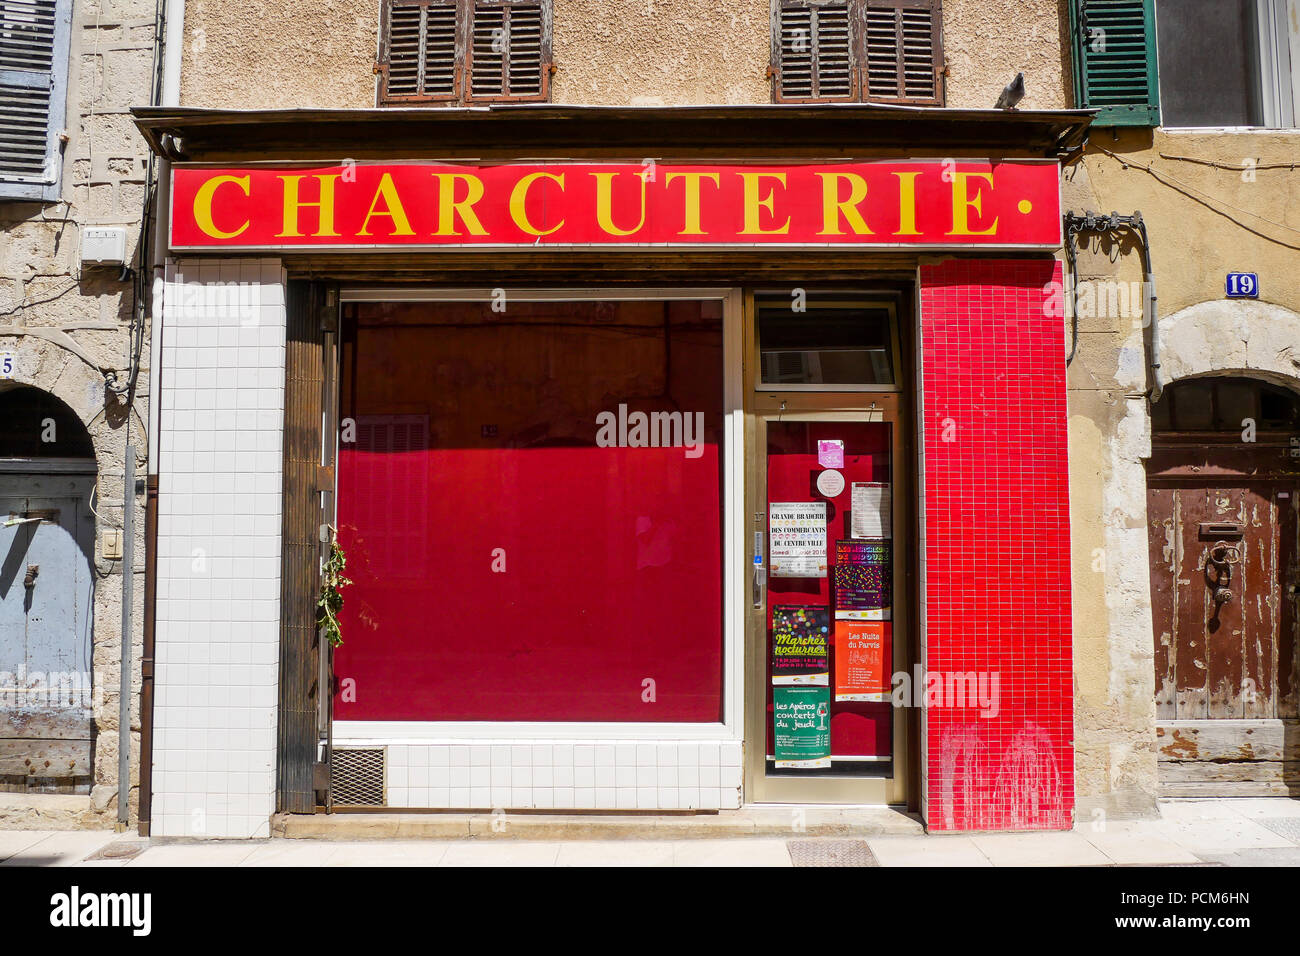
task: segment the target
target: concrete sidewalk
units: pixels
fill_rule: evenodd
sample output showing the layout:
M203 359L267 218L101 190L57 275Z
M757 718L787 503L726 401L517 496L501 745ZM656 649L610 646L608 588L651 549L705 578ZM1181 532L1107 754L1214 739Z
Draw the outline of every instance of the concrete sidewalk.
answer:
M1227 865L1300 865L1300 800L1263 798L1231 800L1174 800L1161 802L1159 819L1105 823L1087 821L1071 832L955 835L919 834L842 834L830 838L791 831L788 835L682 839L537 840L500 838L344 840L278 838L252 841L205 841L147 840L101 831L0 831L0 866L83 866L106 867L177 866L788 866L806 863L897 866L985 867L1002 866Z

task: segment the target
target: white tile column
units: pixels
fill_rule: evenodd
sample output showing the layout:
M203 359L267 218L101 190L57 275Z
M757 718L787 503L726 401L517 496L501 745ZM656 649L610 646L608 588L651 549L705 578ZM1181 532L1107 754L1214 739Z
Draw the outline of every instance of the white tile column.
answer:
M160 398L157 613L152 832L155 836L266 837L275 804L285 346L285 274L278 259L168 260L164 290Z

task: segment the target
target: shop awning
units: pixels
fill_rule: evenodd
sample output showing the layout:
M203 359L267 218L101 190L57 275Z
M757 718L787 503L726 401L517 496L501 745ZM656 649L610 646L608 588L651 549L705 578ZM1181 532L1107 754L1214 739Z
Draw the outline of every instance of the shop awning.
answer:
M1085 110L1029 111L984 109L974 110L858 104L626 107L519 104L472 108L223 110L174 107L138 107L132 110L136 123L156 154L196 163L280 160L527 157L540 159L570 156L680 158L907 156L944 157L951 155L1062 157L1084 143L1094 112Z

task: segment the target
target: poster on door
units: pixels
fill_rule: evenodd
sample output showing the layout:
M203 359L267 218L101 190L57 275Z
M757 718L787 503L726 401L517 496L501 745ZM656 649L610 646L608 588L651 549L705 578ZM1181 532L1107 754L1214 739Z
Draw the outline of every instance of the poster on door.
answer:
M851 490L851 538L888 538L892 536L891 527L891 499L890 484L882 482L853 482Z
M889 667L892 657L892 623L881 621L835 620L835 701L850 701L886 702L890 699L890 680Z
M799 577L826 578L828 573L827 550L827 504L823 502L775 503L769 504L769 553L772 577Z
M884 540L859 541L855 540L839 540L836 544L833 584L834 605L837 619L844 617L865 620L889 620L891 615L892 595L892 546L890 541Z
M829 768L831 764L830 718L830 687L773 687L774 714L775 764L776 768L803 769Z
M829 669L830 611L824 607L790 606L774 605L771 633L771 679L773 685L829 685Z

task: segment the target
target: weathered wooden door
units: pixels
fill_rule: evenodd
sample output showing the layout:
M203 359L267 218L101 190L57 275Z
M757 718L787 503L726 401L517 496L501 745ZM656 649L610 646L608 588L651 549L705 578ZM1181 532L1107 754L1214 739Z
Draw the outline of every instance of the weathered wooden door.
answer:
M1156 624L1156 707L1159 720L1272 718L1296 716L1296 688L1290 679L1294 642L1291 632L1295 567L1295 510L1291 487L1274 482L1234 484L1221 480L1210 483L1149 488L1148 513L1152 526L1152 597Z
M1237 380L1223 380L1182 395L1183 414L1174 414L1169 431L1154 434L1148 484L1149 545L1154 636L1155 697L1162 794L1172 796L1286 794L1300 778L1300 676L1297 672L1297 509L1300 505L1300 477L1291 454L1289 433L1261 433ZM1224 414L1213 411L1231 400L1234 383L1247 413ZM1203 428L1189 428L1193 408ZM1274 411L1270 425L1291 420ZM1240 419L1244 429L1230 432Z
M0 789L85 790L89 787L92 756L93 679L92 674L93 515L88 507L94 474L0 474Z

